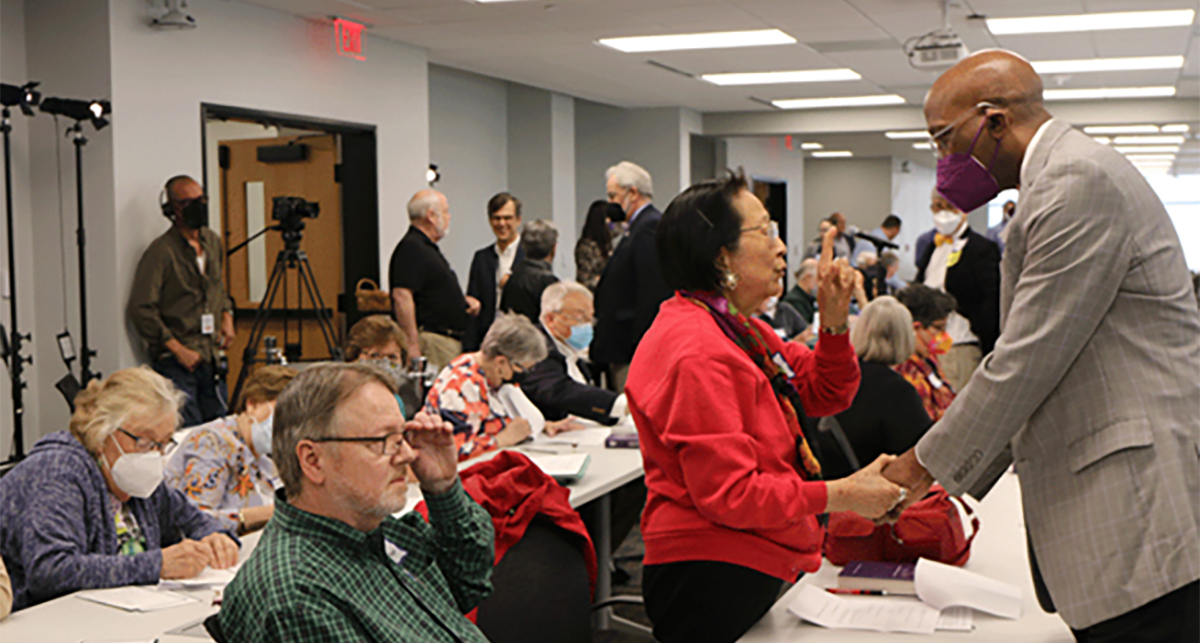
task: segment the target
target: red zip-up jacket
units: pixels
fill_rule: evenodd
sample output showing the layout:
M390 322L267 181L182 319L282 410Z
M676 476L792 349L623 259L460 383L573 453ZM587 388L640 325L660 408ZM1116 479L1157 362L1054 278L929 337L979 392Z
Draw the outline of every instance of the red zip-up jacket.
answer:
M794 439L766 376L736 344L724 334L708 312L677 295L663 303L652 327L642 339L632 362L625 391L640 438L648 497L642 521L646 565L699 560L738 564L790 582L820 567L823 530L816 520L827 504L826 484L821 481L806 481L802 476ZM766 324L753 320L773 351L780 352L796 374L793 380L809 417L831 416L849 407L860 383L860 371L848 335L821 334L815 352L800 343L782 342Z

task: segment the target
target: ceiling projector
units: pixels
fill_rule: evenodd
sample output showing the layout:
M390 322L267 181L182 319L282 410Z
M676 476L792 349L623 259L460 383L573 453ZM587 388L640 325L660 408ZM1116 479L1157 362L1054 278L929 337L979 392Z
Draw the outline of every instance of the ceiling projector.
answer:
M189 29L197 27L196 19L186 12L187 4L186 0L166 0L166 11L160 16L152 20L152 26L162 29Z
M941 29L911 39L905 43L904 50L912 67L923 70L932 71L944 71L968 56L970 52L959 36L949 29Z

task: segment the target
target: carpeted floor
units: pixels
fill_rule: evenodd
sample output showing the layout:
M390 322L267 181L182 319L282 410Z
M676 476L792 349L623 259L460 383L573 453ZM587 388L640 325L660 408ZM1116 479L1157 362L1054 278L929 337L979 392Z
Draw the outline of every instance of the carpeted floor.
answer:
M641 597L642 566L641 561L644 551L644 547L639 528L635 526L615 553L614 558L617 566L629 574L629 580L619 585L613 585L613 595L624 595ZM647 643L650 639L620 632L608 631L596 632L593 639L594 643ZM641 606L617 606L614 612L627 619L649 626L650 622Z

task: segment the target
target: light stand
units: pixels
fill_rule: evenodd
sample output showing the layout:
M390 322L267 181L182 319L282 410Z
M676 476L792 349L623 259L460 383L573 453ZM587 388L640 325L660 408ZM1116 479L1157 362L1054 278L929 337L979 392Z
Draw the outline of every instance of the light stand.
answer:
M13 452L10 457L10 461L16 461L24 458L23 413L24 415L23 390L28 386L24 379L24 365L33 363L32 357L21 356L23 342L32 340L31 334L22 335L18 330L19 326L16 269L13 194L11 167L10 135L12 130L10 119L11 115L9 107L5 106L2 111L0 130L3 134L3 142L7 236L10 307L11 339L4 341L4 357L8 359L13 408ZM4 334L0 327L0 335Z
M13 452L7 462L16 462L24 457L24 438L23 423L24 411L23 392L28 386L24 379L24 366L33 362L32 357L22 356L23 344L32 340L31 334L20 334L19 327L16 262L15 257L15 235L10 135L12 131L10 106L18 106L26 116L34 116L33 107L39 103L41 94L33 89L40 83L31 82L21 86L0 84L0 117L0 130L3 136L3 154L5 185L5 207L6 217L11 336L7 335L0 324L0 358L6 359L11 381L13 420Z
M97 355L96 351L90 348L88 330L86 271L85 257L86 239L84 220L84 201L82 159L82 150L88 141L83 134L81 121L77 121L70 130L75 151L77 199L77 236L79 283L81 350L79 354L80 360L80 388L85 388L92 379L98 378L99 374L91 372L91 359Z
M109 121L103 117L111 112L111 104L105 100L84 101L76 99L46 98L40 105L41 111L52 114L62 115L75 120L75 124L68 129L75 148L78 228L77 233L80 310L80 322L82 346L79 354L80 362L80 377L76 381L70 373L60 381L57 386L73 409L75 394L87 386L90 381L101 376L97 373L93 373L90 368L92 359L97 353L91 349L88 336L88 325L85 250L86 246L82 160L82 149L88 142L83 134L82 121L89 120L97 131L108 125Z

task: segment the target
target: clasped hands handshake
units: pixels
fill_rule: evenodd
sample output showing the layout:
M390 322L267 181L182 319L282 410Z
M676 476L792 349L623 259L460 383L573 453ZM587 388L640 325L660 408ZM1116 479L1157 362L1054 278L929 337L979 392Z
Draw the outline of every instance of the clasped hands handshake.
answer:
M845 478L827 482L828 495L827 510L831 512L850 511L877 522L895 522L906 508L924 497L933 482L932 477L917 463L914 451L910 450L901 456L881 455L874 462Z

